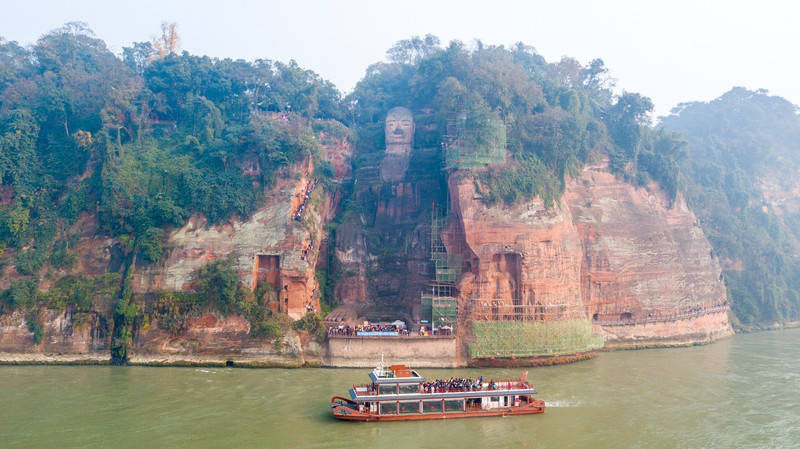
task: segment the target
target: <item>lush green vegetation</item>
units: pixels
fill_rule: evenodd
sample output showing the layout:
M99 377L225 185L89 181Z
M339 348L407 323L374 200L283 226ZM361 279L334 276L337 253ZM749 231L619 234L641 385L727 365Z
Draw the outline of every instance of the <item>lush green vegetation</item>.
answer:
M229 257L208 264L199 270L195 292L161 292L155 301L149 304L143 312L142 321L148 323L153 319L157 320L158 326L174 334L178 334L186 329L187 319L198 316L207 310L217 310L224 314L241 314L251 323L250 335L255 338L280 339L288 328L291 321L283 315L273 314L267 303L266 290L261 289L251 292L243 287L233 266L233 259Z
M123 60L114 55L81 24L69 24L42 37L32 48L23 48L13 42L0 41L0 181L14 200L0 207L0 241L12 249L33 246L17 255L17 269L24 275L35 275L51 254L54 235L65 230L84 211L98 214L102 230L118 238L143 261L155 262L160 258L165 227L181 225L190 213L201 212L213 222L250 214L261 200L260 190L252 184L269 185L277 171L318 149L309 120L316 118L334 120L344 116L338 92L331 84L297 65L261 60L253 62L214 59L182 53L158 54L150 43L138 43L124 51ZM243 174L243 166L256 162L261 175L254 179ZM68 254L55 254L53 263L70 264ZM270 113L286 113L287 120L279 122L268 118Z
M608 157L612 172L641 186L655 181L673 197L683 191L726 268L725 275L735 312L744 326L800 318L800 212L790 208L775 214L763 200L763 186L800 167L796 145L800 138L797 108L782 99L737 88L712 103L687 103L655 128L650 122L651 100L636 93L615 94L602 59L583 65L569 58L549 63L532 48L521 43L511 47L477 44L471 49L456 40L443 47L433 35L401 41L388 51L389 61L372 65L349 97L342 99L333 85L294 63L214 59L147 42L135 43L118 58L82 24L73 23L47 34L29 48L0 39L0 267L14 271L14 279L0 295L0 309L25 311L33 333L41 338L41 308L113 314L115 357L123 361L134 329L156 318L163 329L176 333L185 328L187 317L207 309L244 315L251 323L252 335L278 340L290 323L270 312L271 293L264 284L253 293L243 289L228 259L212 263L200 270L196 292L164 292L148 303L133 297L128 281L135 265L159 262L167 233L194 213L203 213L212 223L252 214L277 175L302 158L319 151L318 135L356 140L357 162L375 163L383 147L383 120L390 107L406 106L416 114L416 147L437 148L449 138L460 139L462 152L432 157L410 165L414 176L444 179L443 166L472 169L485 202L510 204L539 195L549 205L561 198L567 178L594 157ZM124 257L120 274L89 278L77 273L75 222L84 214L96 215L99 231L119 241ZM369 187L344 187L344 210L336 223L358 218L365 207L375 207L379 193ZM403 241L366 230L368 245L389 267L391 256L404 252ZM343 275L334 269L317 271L325 311L331 307L334 284ZM316 157L315 175L328 187L333 167ZM307 317L297 328L317 334L318 318ZM52 285L46 293L39 290L40 278ZM444 197L444 188L427 195ZM495 151L502 144L508 153Z
M326 337L326 330L324 324L320 315L313 313L308 313L301 319L294 322L293 327L297 330L306 331L318 341L323 341Z
M766 91L752 91L742 88L735 88L714 101L683 104L663 120L664 125L683 133L689 141L688 154L681 166L687 199L716 253L723 263L725 279L734 312L744 327L800 320L800 205L788 203L786 208L776 207L765 200L765 189L788 192L797 185L797 172L800 167L800 120L797 107L782 98L768 95Z
M479 172L480 185L485 201L509 203L539 195L549 204L563 193L566 175L575 173L592 155L609 155L614 172L634 182L646 183L653 179L660 181L674 197L677 190L677 162L681 156L682 142L674 134L650 127L648 114L652 109L652 102L642 95L627 92L615 98L603 61L597 58L584 67L570 57L550 64L532 48L521 43L511 48L479 44L472 50L456 40L443 49L435 36L400 41L389 52L390 62L373 64L348 100L355 106L353 113L361 151L374 151L383 148L381 119L389 107L403 105L415 111L417 124L416 146L435 147L445 140L449 123L459 137L470 140L461 145L463 163L447 160L450 167L474 166L473 161L495 162L487 169ZM497 140L505 138L511 158L508 162L491 154L472 154L468 151L491 151ZM504 123L507 133L497 129L497 123Z
M171 38L133 44L118 58L81 23L71 23L49 33L28 48L0 39L0 242L2 265L13 255L16 271L25 278L15 282L3 295L5 305L85 306L87 286L68 275L55 283L56 292L42 296L32 293L43 269L70 270L77 260L70 228L83 212L98 216L100 231L119 240L126 259L127 273L133 265L160 261L168 228L182 225L191 213L203 213L212 223L250 215L263 199L263 189L273 182L277 173L318 150L317 133L324 132L334 137L348 137L348 128L339 122L346 116L340 94L332 84L293 63L216 59L179 52ZM204 286L213 297L197 304L245 313L254 323L255 333L276 337L285 326L265 325L264 311L246 309L223 272L201 273L201 279L215 277L226 285ZM117 275L114 339L115 357L123 360L135 323L145 313L125 284ZM194 307L189 295L159 300L163 311ZM332 166L317 158L315 173L326 186L333 173Z
M52 284L46 292L39 291L37 279L31 278L24 278L12 281L8 289L0 293L0 311L9 312L16 310L27 311L34 310L38 307L59 310L69 308L73 312L103 311L107 309L117 291L119 283L119 275L115 273L110 273L93 278L80 275L69 275L62 277Z

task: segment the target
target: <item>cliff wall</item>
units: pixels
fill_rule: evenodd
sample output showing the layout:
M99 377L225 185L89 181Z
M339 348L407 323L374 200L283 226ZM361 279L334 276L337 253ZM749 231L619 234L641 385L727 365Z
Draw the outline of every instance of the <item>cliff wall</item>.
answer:
M681 197L670 203L654 184L645 190L618 180L602 164L585 167L577 178L568 180L564 197L548 209L539 198L511 206L484 204L471 171L458 171L449 176L450 215L443 240L459 275L453 291L467 320L502 321L522 316L535 321L585 320L592 323L595 334L604 337L607 347L631 347L703 343L731 334L724 286L720 280L720 263ZM325 225L337 212L338 190L324 192L312 175L313 160L307 159L268 191L264 204L251 216L210 226L202 216L194 216L168 236L166 257L159 263L134 267L133 294L145 297L161 290L191 290L197 270L208 262L232 255L243 285L253 290L260 282L272 283L275 309L297 319L310 310L319 310L320 291L314 271L325 262ZM428 227L430 209L425 205L439 196L436 178L424 167L434 162L432 153L421 151L412 155L412 162L403 180L386 183L377 178L377 165L361 169L362 186L355 196L360 204L373 204L338 225L334 258L342 275L334 287L338 299L362 312L400 311L405 318L413 318L420 293L431 279ZM223 316L210 312L188 319L185 328L177 335L160 328L157 319L135 330L128 360L135 364L183 364L202 363L265 366L335 365L364 366L373 364L377 353L384 352L430 366L463 365L474 337L464 325L456 339L405 339L401 342L357 339L331 340L325 349L303 333L290 332L281 340L250 339L250 324L243 316ZM36 320L42 323L42 343L36 345L24 315L5 315L0 322L0 359L10 362L107 362L110 343L108 314L47 310ZM81 273L92 275L121 271L123 253L116 241L98 236L96 219L84 214L70 232L79 236L75 248L78 259L74 267L60 274ZM349 177L350 146L343 141L325 149L340 180ZM40 287L46 289L50 278L42 276ZM375 171L375 179L369 182L369 170Z
M323 349L320 344L310 339L307 334L299 334L291 331L277 341L273 341L250 337L250 323L241 316L235 315L225 317L212 313L206 313L201 316L189 319L186 328L178 336L159 328L157 321L137 333L129 360L129 364L148 365L183 365L200 364L246 366L297 366L310 365L317 366L322 363Z
M45 310L38 318L42 325L41 343L34 345L34 332L29 328L27 318L21 313L17 312L0 316L0 363L80 363L93 364L110 362L110 335L108 329L108 324L100 314L94 313L75 314L68 311Z
M451 212L448 233L448 252L463 255L463 272L458 285L459 304L472 320L499 321L516 319L537 320L591 319L595 334L602 335L609 347L626 347L702 343L733 334L727 316L728 306L720 265L694 216L680 196L671 204L655 184L646 188L637 188L618 179L602 164L585 167L577 178L568 181L563 198L548 210L539 198L511 206L483 204L477 191L474 176L464 171L450 176Z
M601 166L586 166L579 176L569 182L564 198L572 210L583 245L584 257L581 273L583 302L594 321L603 327L626 326L634 323L655 322L667 323L674 321L672 336L678 338L699 329L689 330L680 323L685 316L699 317L728 309L725 287L722 281L720 265L698 223L680 195L671 203L654 183L647 189L621 182ZM711 335L720 336L732 333L728 319L702 321L704 331ZM642 328L637 338L645 338L650 334L655 341L670 333L667 326L659 330ZM606 340L614 345L616 332L609 332Z
M318 286L314 275L321 239L322 218L326 215L322 208L328 205L311 176L312 162L309 157L297 170L300 179L282 178L268 192L265 204L245 220L231 220L227 223L209 226L203 216L193 216L180 228L171 233L167 242L168 254L163 263L137 267L134 277L133 289L135 294L144 294L160 290L190 290L197 271L208 262L233 255L241 281L250 289L255 289L259 280L269 282L278 294L278 309L297 320L309 310L319 310Z
M476 191L474 179L465 171L450 176L450 186L452 206L449 235L445 237L448 252L462 255L464 272L458 284L461 307L472 307L474 318L500 319L513 319L513 315L524 314L536 319L555 319L578 318L584 315L581 299L581 243L569 208L558 204L548 210L539 198L515 206L485 205ZM490 302L488 310L485 304L470 304L476 298Z
M323 186L313 174L314 162L311 156L280 174L274 185L266 190L263 204L249 217L234 217L224 223L210 225L202 215L194 215L181 227L172 231L165 242L165 253L160 262L153 264L138 263L133 267L132 292L140 305L164 291L193 290L198 270L209 262L231 256L244 288L253 289L264 282L272 284L270 307L296 320L310 311L320 312L320 291L315 273L317 268L325 263L327 236L323 226L335 216L339 200L339 184L349 179L352 148L349 141L322 135L322 154L334 169L333 186ZM289 330L283 339L250 338L250 324L243 316L235 315L224 317L215 312L207 311L199 316L188 317L177 335L160 328L158 320L137 322L128 356L131 364L180 364L201 363L261 366L285 366L320 365L323 350L307 333ZM0 315L0 361L10 363L109 363L114 305L113 295L92 300L93 313L76 313L46 309L34 317L19 312ZM58 270L45 263L40 272L38 289L46 293L56 278L72 274L92 277L123 271L125 254L118 241L101 234L94 215L83 214L65 234L73 236L76 261L71 268ZM6 287L19 276L12 264L5 264L0 287ZM35 343L33 327L41 325L41 343ZM255 167L244 174L258 175L257 162Z
M336 302L344 306L333 313L337 316L359 316L374 320L418 319L420 293L427 290L432 275L430 265L430 221L432 204L442 204L446 195L440 172L441 161L438 149L414 148L410 153L408 167L402 170L391 164L384 164L379 154L363 154L355 174L354 190L350 201L354 206L347 210L336 230L336 242L334 260L338 280L334 295ZM389 179L382 179L382 168L384 176L391 171Z

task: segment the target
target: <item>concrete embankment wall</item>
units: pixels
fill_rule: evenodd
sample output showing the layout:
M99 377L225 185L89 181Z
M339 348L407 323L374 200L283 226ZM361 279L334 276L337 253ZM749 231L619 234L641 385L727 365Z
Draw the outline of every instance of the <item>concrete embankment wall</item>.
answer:
M328 353L323 363L328 366L343 367L360 367L372 368L380 361L382 353L387 363L403 363L416 368L421 367L454 367L464 365L458 363L456 337L421 337L407 336L405 337L333 337L328 340Z

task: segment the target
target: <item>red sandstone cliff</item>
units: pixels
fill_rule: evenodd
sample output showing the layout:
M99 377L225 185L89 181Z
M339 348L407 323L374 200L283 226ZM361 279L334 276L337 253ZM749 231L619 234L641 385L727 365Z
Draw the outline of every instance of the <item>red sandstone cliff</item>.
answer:
M214 313L207 313L197 317L188 319L184 330L178 336L160 328L157 322L150 323L148 327L138 331L129 363L134 364L172 365L179 364L229 364L251 366L296 366L321 364L324 353L322 346L307 335L290 331L278 341L270 341L260 338L250 339L250 323L241 316L235 315L225 317Z
M578 178L569 181L563 198L548 210L539 198L509 207L501 205L486 206L476 192L473 176L460 171L450 177L451 222L447 238L448 252L463 255L465 272L459 282L460 306L465 307L472 319L502 320L521 313L531 318L555 319L589 317L609 347L685 344L710 341L733 333L727 317L728 308L719 263L713 256L709 243L681 198L670 204L655 184L648 189L638 188L617 179L603 166L585 167Z
M617 179L603 166L586 166L578 178L568 183L564 199L572 209L583 244L582 293L584 304L596 323L595 329L605 337L609 345L615 345L680 342L685 339L696 341L709 341L733 333L727 315L728 310L725 287L722 281L720 265L699 225L695 215L688 209L680 194L672 205L654 183L647 189L634 187Z
M521 313L539 319L560 319L585 317L581 299L581 264L582 254L579 236L568 208L558 204L547 210L542 201L537 199L510 207L499 205L487 207L476 192L474 179L466 172L453 174L449 180L452 201L451 226L445 240L449 253L462 254L465 271L458 284L460 295L460 307L466 307L473 318L494 319L513 319L512 315Z
M325 237L323 226L333 218L338 201L313 176L313 160L309 157L267 189L265 202L253 215L244 219L234 218L225 223L209 226L205 218L199 215L191 216L184 225L171 233L166 244L168 255L163 262L149 266L139 266L135 271L133 288L136 295L162 290L191 290L197 270L208 262L233 255L242 283L254 290L259 282L268 282L276 293L279 311L287 313L292 319L299 319L310 310L319 311L320 291L314 274ZM350 175L347 167L352 149L347 141L333 139L323 146L323 154L333 162L337 174L343 177Z
M0 361L18 363L40 363L44 362L61 363L104 363L110 361L110 336L108 324L98 313L86 313L76 314L68 310L64 311L48 310L41 313L40 319L43 324L41 343L34 344L33 332L29 329L25 316L18 312L0 316Z

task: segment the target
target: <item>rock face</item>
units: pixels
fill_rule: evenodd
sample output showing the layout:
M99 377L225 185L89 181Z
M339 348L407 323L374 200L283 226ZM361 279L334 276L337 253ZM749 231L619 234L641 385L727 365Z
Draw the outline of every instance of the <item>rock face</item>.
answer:
M334 173L332 186L324 186L313 174L314 162L311 156L279 174L275 184L266 190L264 204L250 217L234 217L224 224L211 225L200 215L191 216L182 227L171 232L165 245L166 255L159 263L149 265L136 263L131 285L134 296L147 297L162 291L192 290L198 269L212 261L231 256L242 283L251 290L268 282L275 309L297 320L310 311L320 311L320 292L315 273L326 261L327 234L323 227L336 215L341 192L338 185L350 179L352 147L348 139L319 132L318 136L321 147L319 154L331 163ZM205 313L201 318L187 319L186 331L174 336L159 328L157 321L135 329L129 354L131 363L233 363L252 365L296 365L321 363L322 348L304 334L292 332L281 343L249 338L249 322L240 316L221 317ZM109 297L94 305L101 312L77 314L47 310L35 318L43 327L41 344L36 344L24 314L0 315L0 361L16 363L79 362L104 363L109 361L114 298ZM70 274L93 277L108 273L121 273L126 255L114 239L103 236L93 215L83 214L66 233L76 240L72 248L78 259L70 269L58 270L46 263L40 272L39 289L46 292L54 279ZM10 282L19 277L13 264L4 264L0 278L0 288L8 288ZM260 176L257 158L245 158L242 167L244 176ZM0 199L5 200L9 193L2 191Z
M583 322L612 347L685 344L710 341L732 333L720 265L694 216L680 197L670 203L655 185L639 189L612 176L604 164L585 167L577 178L568 180L564 196L549 209L537 198L513 206L484 204L473 173L465 170L451 172L443 183L441 152L437 149L412 148L414 127L408 111L396 111L394 128L387 127L386 151L363 154L354 173L351 168L352 147L344 138L325 138L322 154L332 165L338 182L355 178L351 201L358 206L345 209L335 232L336 243L328 270L335 273L334 298L348 309L342 316L373 319L419 319L420 294L429 291L433 277L430 248L432 205L442 206L449 196L448 226L441 238L457 278L452 287L464 324L470 321ZM282 175L268 191L263 205L250 217L234 218L223 224L209 225L203 216L194 216L168 236L166 257L154 265L137 264L133 272L133 294L150 296L160 290L192 290L197 271L208 262L231 256L242 283L251 290L269 283L276 310L298 320L310 310L320 311L320 289L314 272L327 262L325 225L338 213L339 189L323 189L313 175L313 160L309 157ZM296 365L325 363L325 358L355 361L347 346L337 347L341 354L330 356L317 344L292 332L280 342L249 339L249 323L242 317L208 313L187 320L186 330L175 336L154 323L135 331L129 361L142 364L193 363ZM109 325L101 315L48 311L36 318L43 323L42 342L36 345L24 315L0 316L0 360L27 361L69 355L67 361L107 362L110 344ZM80 236L74 248L79 260L69 271L55 273L94 276L122 270L123 252L112 238L100 238L95 217L82 215L69 234ZM422 351L432 364L453 351L445 365L464 364L464 342L472 338L462 325L457 337ZM765 199L770 206L794 215L799 210L797 188L783 197L765 190ZM10 263L0 279L0 289L18 276ZM255 158L243 168L246 175L260 173ZM47 290L50 281L41 275L40 289Z
M69 268L56 269L46 260L39 272L39 289L46 292L49 288L52 280L67 275L82 275L90 277L95 277L110 272L118 272L122 261L122 254L115 240L106 236L102 236L99 230L96 216L83 212L76 221L64 235L78 237L72 249L77 257L75 263ZM17 271L14 263L6 263L0 267L0 289L7 289L12 281L22 277ZM13 255L7 249L6 260L13 260ZM51 272L56 276L47 276L47 272Z
M138 331L129 364L147 364L145 365L206 364L256 366L286 366L317 365L321 364L322 350L317 342L307 341L303 342L297 334L290 332L278 343L249 337L250 323L241 316L235 315L225 317L210 313L187 320L186 329L177 336L158 327L157 322L152 323L145 329Z
M110 361L110 335L108 331L108 323L96 313L87 313L75 314L68 311L47 310L37 318L43 325L41 343L35 344L33 332L28 327L27 318L19 312L0 316L0 358L3 362L26 363L48 361L56 363L106 363Z
M313 294L317 287L313 277L319 240L300 222L293 220L292 199L311 183L306 176L297 185L287 180L281 180L265 205L245 221L234 221L220 225L209 226L203 217L192 216L184 226L172 233L168 241L169 255L164 263L140 268L135 274L134 293L145 294L159 290L191 290L197 271L208 262L233 255L235 262L234 266L246 286L254 290L258 281L267 281L278 294L280 309L297 319L305 314L307 305L318 309L318 300ZM314 218L318 223L320 214L315 214Z
M134 279L134 294L146 294L160 290L192 290L197 271L208 262L231 256L242 281L250 290L262 283L268 283L278 305L278 311L286 313L294 319L299 319L309 311L319 311L320 294L315 273L321 246L324 239L323 225L333 217L335 200L322 192L323 188L312 175L313 162L310 157L293 170L299 177L286 176L281 178L267 192L265 204L245 220L233 219L224 224L209 226L203 216L193 216L180 228L172 232L167 242L168 254L165 261L154 265L137 267ZM325 153L337 160L349 158L350 147L339 142L339 147L325 149Z
M365 157L355 175L355 186L352 200L358 204L357 208L347 213L336 231L335 268L339 278L335 290L336 301L358 311L361 316L374 320L413 319L419 304L419 294L428 287L431 278L429 244L431 204L443 204L444 190L439 174L440 159L436 149L417 149L411 151L409 169L395 173L400 180L383 180L380 173L386 166L381 164L385 155Z
M463 273L458 284L459 306L466 308L471 319L486 320L507 320L516 318L554 320L590 318L609 346L629 346L679 344L710 341L733 333L727 317L728 306L719 263L694 217L681 198L670 204L654 184L648 189L636 188L616 178L602 165L586 167L578 178L569 181L563 199L549 210L537 199L513 206L486 206L476 192L474 179L469 173L461 172L450 176L451 215L446 239L448 251L463 256Z
M580 239L569 208L559 204L550 209L545 208L541 200L537 199L511 207L498 205L487 207L476 192L474 180L468 173L462 172L450 176L450 188L452 204L450 226L445 241L449 253L462 255L464 272L458 284L460 306L472 310L472 319L511 320L521 317L540 320L586 318L581 299L581 262L583 257Z
M713 252L694 215L688 209L680 194L672 205L654 184L648 189L634 187L618 180L602 166L587 166L578 178L570 181L564 198L571 208L583 243L584 257L581 275L583 301L594 321L601 328L609 343L614 344L619 340L646 340L649 336L655 341L673 338L677 341L692 334L703 335L698 341L709 340L733 333L727 318L728 305L719 262ZM624 332L624 338L615 328L641 324L635 333ZM687 326L685 322L700 318L706 317ZM653 327L659 322L659 330Z

